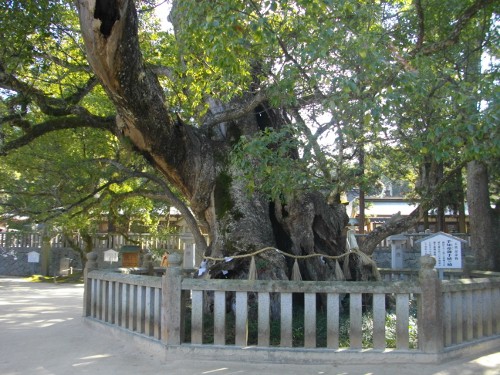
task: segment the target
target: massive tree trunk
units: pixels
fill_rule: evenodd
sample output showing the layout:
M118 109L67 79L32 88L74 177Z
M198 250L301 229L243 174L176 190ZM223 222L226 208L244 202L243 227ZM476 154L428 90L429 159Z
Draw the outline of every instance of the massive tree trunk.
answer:
M234 111L231 121L218 122L209 116L211 123L195 127L173 118L165 104L163 92L156 75L145 67L140 51L137 30L137 17L132 0L79 0L78 5L81 25L89 62L117 110L117 134L127 138L184 196L199 224L208 230L210 242L205 255L215 258L240 256L267 247L276 247L295 255L319 254L340 255L344 250L341 235L348 219L342 204L329 205L321 194L314 192L291 198L286 202L270 202L259 192L249 195L228 160L229 150L241 135L252 136L260 130L254 109L257 104L265 105L257 96L242 97L230 104ZM259 278L286 279L290 277L291 261L276 251L261 252L256 263ZM211 264L211 277L247 278L251 257L236 258L231 261ZM317 280L334 278L335 263L315 257L309 261L300 261L304 277ZM269 116L266 126L279 127L283 120L278 111L266 107Z

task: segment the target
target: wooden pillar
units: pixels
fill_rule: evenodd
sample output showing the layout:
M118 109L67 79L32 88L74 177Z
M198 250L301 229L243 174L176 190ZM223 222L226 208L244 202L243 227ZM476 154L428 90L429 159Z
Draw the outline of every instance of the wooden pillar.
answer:
M162 288L161 339L167 345L180 345L181 341L181 318L182 294L181 285L182 279L181 266L181 256L174 252L168 258L169 262L165 274L162 278Z
M365 221L366 217L365 212L365 194L364 189L360 188L359 197L359 214L358 231L361 235L365 233Z
M465 278L471 278L471 274L475 267L475 260L474 256L468 255L466 256L465 257L465 261L464 263L462 277Z
M41 274L44 276L49 276L50 264L51 247L50 238L45 232L42 236L41 256L40 259ZM54 277L55 275L55 269L54 271Z
M418 319L419 325L419 346L422 351L428 353L441 353L444 347L443 338L443 299L441 289L441 282L438 277L435 267L436 261L434 257L427 255L420 258L420 262L421 268L419 274L419 280L421 288L421 295L419 301L419 315Z
M195 249L195 245L193 241L191 241L187 240L184 245L184 251L183 268L187 270L194 269Z
M91 284L88 279L88 272L98 269L97 259L98 255L94 252L90 252L86 254L87 260L84 271L84 295L83 302L84 300L83 313L83 317L90 316L91 312L91 297L92 295Z
M147 275L152 276L154 275L154 268L151 254L144 254L142 264L142 268L145 268L147 273Z

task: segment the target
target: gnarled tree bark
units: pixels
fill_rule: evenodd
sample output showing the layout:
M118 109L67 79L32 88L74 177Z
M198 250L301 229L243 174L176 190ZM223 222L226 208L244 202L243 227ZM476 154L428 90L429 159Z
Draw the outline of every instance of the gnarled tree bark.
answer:
M116 131L129 138L135 146L185 197L199 222L207 228L211 241L206 255L214 257L229 257L239 254L246 254L265 247L277 247L296 255L318 253L337 256L343 252L341 233L347 221L344 205L327 205L325 197L316 192L296 197L285 205L274 204L258 193L249 195L228 161L228 153L240 135L252 136L260 131L255 109L266 97L261 93L237 99L225 107L215 110L206 117L206 123L197 128L174 118L166 105L162 89L154 72L146 68L140 52L137 30L137 17L132 0L78 0L80 20L89 62L117 110ZM290 277L290 261L277 252L269 251L259 255L257 270L259 278L286 279ZM212 266L212 276L243 278L247 276L250 257L239 261L221 262ZM334 264L316 258L301 265L307 278L317 280L334 278ZM269 113L268 126L279 127L283 120L278 111L267 108Z

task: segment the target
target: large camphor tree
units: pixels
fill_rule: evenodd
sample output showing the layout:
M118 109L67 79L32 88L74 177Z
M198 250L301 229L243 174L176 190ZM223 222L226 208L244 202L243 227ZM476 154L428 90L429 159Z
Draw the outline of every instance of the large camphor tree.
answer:
M344 232L348 219L339 194L355 186L367 191L381 174L412 179L426 166L442 166L442 175L420 173L417 192L422 203L409 218L395 218L384 228L369 236L360 247L370 255L379 239L412 227L427 209L437 207L447 181L455 177L466 160L477 159L477 154L463 152L464 159L445 154L451 138L438 136L457 125L449 105L468 91L456 74L460 53L454 51L471 25L494 16L494 1L390 1L386 2L334 1L172 1L168 31L161 31L153 13L155 1L110 0L44 1L4 2L1 32L4 41L0 59L0 84L2 88L2 155L8 155L50 133L55 142L60 132L80 128L94 128L106 141L108 133L144 157L157 172L156 183L189 222L199 252L217 258L248 254L272 246L299 257L316 254L339 256L346 252ZM276 251L260 252L257 267L259 278L289 279L293 262ZM314 280L336 279L337 262L326 257L312 257L299 261L303 278ZM212 276L247 277L250 257L212 264ZM355 256L338 259L354 278L370 278L370 269ZM465 149L476 141L474 134L457 135L456 150ZM486 90L480 99L490 104L484 112L493 113L492 94ZM498 158L498 144L488 148L489 157ZM201 232L208 234L208 244Z

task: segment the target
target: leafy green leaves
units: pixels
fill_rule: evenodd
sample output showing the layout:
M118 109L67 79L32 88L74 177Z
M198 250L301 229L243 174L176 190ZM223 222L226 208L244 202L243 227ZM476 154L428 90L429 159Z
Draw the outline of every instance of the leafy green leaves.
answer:
M144 195L157 193L159 188L144 178L136 178L129 172L120 170L106 160L115 160L131 170L149 172L149 167L141 158L120 147L116 138L102 131L84 128L57 132L40 138L23 148L2 158L0 197L0 215L5 218L26 218L32 222L49 222L53 225L73 230L97 231L99 223L105 219L114 223L116 231L128 232L132 224L150 225L157 224L158 218L165 215L168 205L161 201L155 203L151 199L138 195L139 190Z
M250 191L262 190L271 198L291 195L306 189L345 190L358 185L368 190L382 176L415 180L418 169L430 160L451 169L469 160L495 160L499 157L498 112L498 34L494 29L499 17L479 2L458 0L415 2L400 0L381 2L350 0L341 1L317 0L254 1L232 0L203 2L192 0L174 1L172 17L175 35L161 30L153 14L147 10L155 1L140 2L140 44L146 67L162 72L159 77L168 109L194 124L201 125L212 99L224 104L234 103L249 92L265 93L268 105L280 111L288 126L277 130L265 130L258 137L242 139L234 151L234 163L247 182ZM0 5L0 36L3 42L0 51L1 84L0 109L2 143L17 139L35 126L62 113L114 116L115 111L101 86L96 84L86 63L75 10L71 2L62 0L8 1ZM66 207L109 181L109 188L94 201L108 206L116 203L117 211L128 211L118 203L117 195L145 187L139 178L129 185L110 183L124 176L107 165L82 162L89 159L118 157L129 166L137 167L136 161L118 146L115 138L100 132L66 131L36 142L24 150L26 160L16 154L9 156L4 169L5 181L11 182L10 191L43 192L48 198L40 202L19 195L15 205L22 207L32 206L36 212L59 206ZM478 66L477 51L489 52L491 64L473 78L470 73ZM152 210L149 202L135 199L129 205ZM479 9L466 21L463 14L476 4ZM58 182L56 170L67 172L67 180ZM54 170L43 167L50 160Z
M271 199L279 199L283 200L298 194L311 187L318 182L311 173L312 171L308 166L306 161L298 157L298 149L301 143L293 135L290 128L285 128L280 131L269 129L265 130L260 135L250 139L243 136L234 148L232 154L232 161L234 169L239 171L242 178L245 182L249 193L253 194L256 190L267 195Z

